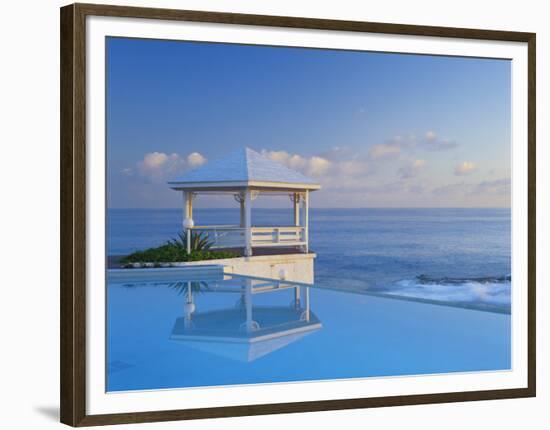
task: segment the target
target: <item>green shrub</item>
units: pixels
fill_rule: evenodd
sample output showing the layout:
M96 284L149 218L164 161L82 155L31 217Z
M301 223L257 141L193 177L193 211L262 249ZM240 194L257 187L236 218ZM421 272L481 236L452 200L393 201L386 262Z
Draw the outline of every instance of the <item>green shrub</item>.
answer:
M187 253L186 249L174 240L167 243L159 247L151 248L141 251L137 251L121 259L120 264L125 265L132 263L166 263L178 262L197 261L238 257L238 254L229 251L199 250L192 250L190 254ZM160 265L155 264L155 268Z
M228 251L215 251L210 250L206 251L192 251L188 256L186 253L186 261L196 261L217 259L234 258L238 256L236 253Z

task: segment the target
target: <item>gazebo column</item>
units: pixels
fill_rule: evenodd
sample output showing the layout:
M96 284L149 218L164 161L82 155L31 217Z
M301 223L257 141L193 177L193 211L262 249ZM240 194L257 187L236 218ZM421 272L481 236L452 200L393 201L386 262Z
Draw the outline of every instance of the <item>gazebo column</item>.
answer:
M304 207L304 221L303 219L304 227L304 236L305 248L305 252L308 253L309 249L309 231L308 233L309 225L309 190L305 190L303 201Z
M245 200L244 195L242 195L239 201L240 207L240 227L243 228L245 227Z
M235 194L234 195L234 199L239 203L240 211L240 219L239 226L244 229L245 223L245 192L240 192Z
M186 249L188 254L191 253L191 230L194 226L193 215L193 200L194 194L190 191L183 191L183 218L182 227L186 234Z
M189 191L183 191L183 216L184 220L187 219L192 219L193 217L193 193Z
M294 193L293 196L294 216L294 225L296 226L300 226L300 194L298 193Z
M251 204L252 200L251 196L251 192L248 188L244 193L244 221L245 243L245 256L252 256L252 237L251 214Z

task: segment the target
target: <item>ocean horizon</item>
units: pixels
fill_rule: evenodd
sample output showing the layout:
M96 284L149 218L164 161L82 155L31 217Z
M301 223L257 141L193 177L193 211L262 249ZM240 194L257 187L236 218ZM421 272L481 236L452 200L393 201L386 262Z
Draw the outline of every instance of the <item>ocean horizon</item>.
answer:
M393 296L397 298L417 300L510 314L511 266L511 208L310 208L309 227L310 250L318 255L315 261L315 285L324 288ZM163 244L181 231L182 208L150 209L112 209L108 209L107 252L109 256L122 255ZM238 208L195 208L194 217L196 225L221 224L239 224L239 212ZM293 225L292 212L285 208L252 208L252 224L256 226L276 226Z

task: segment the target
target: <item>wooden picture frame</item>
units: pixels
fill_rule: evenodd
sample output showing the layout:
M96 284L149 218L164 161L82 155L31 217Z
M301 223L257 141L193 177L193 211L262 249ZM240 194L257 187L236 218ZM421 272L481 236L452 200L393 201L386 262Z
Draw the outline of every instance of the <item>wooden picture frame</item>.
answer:
M145 8L88 4L74 4L61 8L61 160L61 327L61 422L73 426L85 426L238 416L362 408L527 397L535 396L536 379L535 276L535 208L536 173L535 169L536 91L536 65L535 61L536 37L534 33L483 30L334 20ZM86 156L87 152L86 133L86 19L90 16L104 16L116 18L143 18L147 19L309 29L329 31L359 32L414 36L423 36L480 40L521 42L528 45L528 172L528 383L527 388L461 392L450 392L414 395L251 405L96 415L87 415L86 358L86 265Z

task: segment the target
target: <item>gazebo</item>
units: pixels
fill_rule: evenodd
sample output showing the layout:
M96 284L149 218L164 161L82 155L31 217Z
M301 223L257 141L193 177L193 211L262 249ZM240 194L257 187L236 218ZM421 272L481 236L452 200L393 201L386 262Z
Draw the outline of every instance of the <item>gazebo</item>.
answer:
M320 189L320 185L311 179L248 148L244 148L231 153L226 157L212 161L168 183L171 188L183 193L183 227L188 233L197 232L207 236L212 248L243 248L245 256L252 256L254 247L299 247L305 254L309 251L308 242L309 192ZM193 218L193 201L199 194L221 194L231 194L240 206L240 225L195 225ZM251 216L252 202L260 195L288 195L293 205L294 215L293 225L277 226L252 226Z

